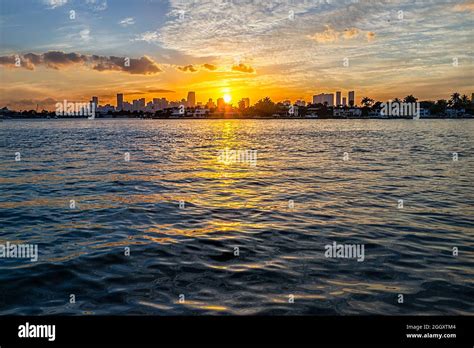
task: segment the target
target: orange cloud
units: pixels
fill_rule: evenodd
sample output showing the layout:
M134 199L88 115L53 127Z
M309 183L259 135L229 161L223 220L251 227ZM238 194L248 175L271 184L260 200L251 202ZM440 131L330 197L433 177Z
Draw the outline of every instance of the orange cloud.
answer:
M469 0L461 4L456 4L458 5L454 6L454 11L461 12L465 11L469 12L470 11L474 11L474 0Z
M368 40L369 42L375 39L375 33L373 32L367 32L366 34L367 38L367 42Z
M247 73L253 73L255 71L251 66L240 63L241 64L232 66L232 70L235 71Z
M355 37L359 35L360 31L359 29L355 28L351 28L349 29L345 29L343 33L344 38L346 39L350 39Z
M319 43L325 43L334 42L338 40L339 35L340 34L328 26L326 26L326 28L323 32L317 33L316 33L312 36L308 37L311 39Z
M213 71L217 69L217 66L216 66L212 64L206 64L208 63L204 64L203 63L203 67L209 70Z
M187 66L179 67L178 68L179 70L185 72L197 72L198 70L197 68L192 65L185 65Z
M329 26L326 26L326 29L322 32L315 33L314 35L307 37L310 39L315 41L319 43L330 43L338 41L342 36L342 39L347 40L354 39L360 37L364 32L357 28L347 28L343 31L339 32L333 29ZM365 32L365 36L370 43L375 37L375 33L371 32Z

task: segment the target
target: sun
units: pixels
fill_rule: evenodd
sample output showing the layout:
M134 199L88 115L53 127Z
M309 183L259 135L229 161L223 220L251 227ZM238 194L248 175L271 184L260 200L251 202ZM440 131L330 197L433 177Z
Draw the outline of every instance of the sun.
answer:
M225 103L229 103L232 99L231 95L229 94L224 94L223 99L224 97L224 101Z

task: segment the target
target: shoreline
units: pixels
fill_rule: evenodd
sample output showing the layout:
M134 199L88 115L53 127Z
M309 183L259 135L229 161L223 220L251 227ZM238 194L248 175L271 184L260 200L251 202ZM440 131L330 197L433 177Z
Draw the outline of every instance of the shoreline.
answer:
M126 120L423 120L427 119L431 120L444 119L474 119L474 115L467 115L465 116L456 117L442 116L436 116L422 117L415 119L412 117L349 117L345 118L339 117L96 117L90 120L96 119L101 120L117 120L121 119ZM10 117L6 117L4 118L0 118L0 121L9 120L87 120L89 117Z

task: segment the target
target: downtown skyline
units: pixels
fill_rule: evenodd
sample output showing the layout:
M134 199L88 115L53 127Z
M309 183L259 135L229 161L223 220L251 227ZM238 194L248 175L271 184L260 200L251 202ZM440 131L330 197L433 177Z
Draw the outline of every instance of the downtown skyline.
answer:
M446 98L446 91L454 90L469 95L474 88L473 62L469 55L472 50L472 18L474 7L473 1L454 1L450 3L400 1L396 4L343 1L328 4L324 1L276 1L269 3L258 1L140 1L132 3L116 3L99 0L76 1L70 0L3 1L1 5L0 74L3 84L0 88L0 105L14 109L51 108L60 100L88 100L92 94L107 104L114 104L118 89L131 99L152 99L158 95L169 100L181 100L190 91L199 91L200 101L216 100L227 95L235 103L248 96L253 102L268 96L274 100L312 100L312 96L331 91L357 91L355 103L359 104L364 95L380 100L412 94L423 100L436 100Z

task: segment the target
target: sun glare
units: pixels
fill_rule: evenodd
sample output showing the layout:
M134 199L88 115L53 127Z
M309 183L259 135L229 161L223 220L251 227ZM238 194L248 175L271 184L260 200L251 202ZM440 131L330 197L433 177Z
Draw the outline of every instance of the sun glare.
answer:
M229 103L232 99L230 94L224 94L223 98L224 98L225 103Z

